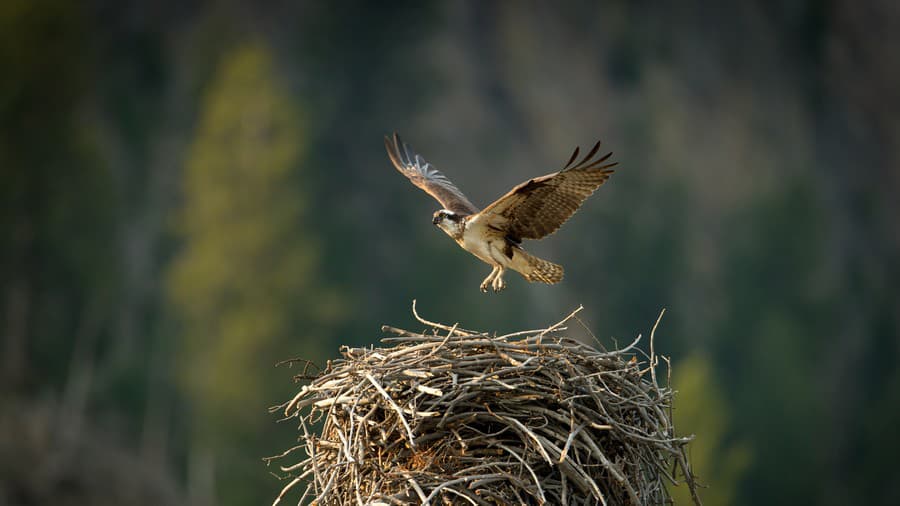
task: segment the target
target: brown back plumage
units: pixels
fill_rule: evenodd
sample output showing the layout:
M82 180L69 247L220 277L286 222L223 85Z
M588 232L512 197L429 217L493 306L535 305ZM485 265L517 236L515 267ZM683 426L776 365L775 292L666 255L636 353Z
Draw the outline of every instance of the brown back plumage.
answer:
M591 160L597 153L601 143L598 141L591 151L580 161L573 165L580 148L576 148L565 167L559 172L532 179L517 186L505 195L484 209L481 213L485 215L493 214L506 219L507 236L514 241L525 239L539 239L554 232L577 211L587 197L606 181L614 171L610 169L618 162L605 163L613 153L609 153L596 160Z

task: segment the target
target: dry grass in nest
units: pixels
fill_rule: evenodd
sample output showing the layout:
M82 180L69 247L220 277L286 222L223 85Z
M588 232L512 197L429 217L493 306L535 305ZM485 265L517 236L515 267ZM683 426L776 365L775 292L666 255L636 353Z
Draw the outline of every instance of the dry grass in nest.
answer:
M585 504L670 504L667 486L681 476L699 505L685 451L689 438L675 436L671 415L673 391L657 382L656 368L659 358L653 351L653 332L649 357L635 348L641 336L625 348L605 352L564 336L567 322L577 321L576 312L549 328L495 336L431 322L420 317L414 314L429 330L420 334L384 326L393 336L383 339L387 348L341 348L342 359L330 361L324 371L311 378L303 374L297 379L312 379L289 401L272 409L299 422L300 444L269 460L277 462L289 481L275 501L277 505L293 489L302 488L298 504L340 505L439 504Z

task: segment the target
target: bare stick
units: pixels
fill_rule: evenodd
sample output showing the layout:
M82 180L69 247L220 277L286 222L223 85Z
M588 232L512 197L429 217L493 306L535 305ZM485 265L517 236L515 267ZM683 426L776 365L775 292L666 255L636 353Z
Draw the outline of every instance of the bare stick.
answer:
M381 347L340 348L341 355L276 409L286 419L298 418L301 442L267 461L276 462L288 482L276 499L277 504L305 483L299 503L320 505L489 504L664 504L670 502L667 485L683 475L695 505L700 503L685 450L690 438L676 436L672 424L673 392L670 381L660 386L657 368L665 360L671 375L671 363L655 349L655 336L665 311L661 312L651 330L649 355L637 348L641 336L623 348L599 349L566 336L567 322L579 320L580 307L549 327L503 334L471 331L426 320L417 314L414 300L413 315L428 328L419 333L386 326Z

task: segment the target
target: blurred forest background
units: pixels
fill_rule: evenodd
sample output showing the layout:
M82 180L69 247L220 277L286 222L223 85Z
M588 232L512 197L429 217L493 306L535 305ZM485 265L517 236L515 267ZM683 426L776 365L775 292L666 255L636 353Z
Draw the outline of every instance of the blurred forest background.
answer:
M673 357L677 423L683 433L698 433L692 460L707 485L706 504L899 504L896 452L900 447L900 72L900 7L896 1L592 2L393 2L213 1L3 0L0 11L0 505L237 505L269 503L281 486L260 459L287 449L297 433L265 411L290 393L293 370L272 367L277 360L299 356L323 363L343 344L377 344L381 323L417 328L408 311L412 298L429 319L502 332L556 322L580 303L592 331L607 345L647 332L662 307L669 308L657 338L657 350ZM621 164L617 173L560 233L529 248L568 268L561 286L529 285L514 273L500 297L477 292L488 270L429 223L437 204L394 171L384 151L382 136L395 129L482 206L525 179L560 168L574 147L602 139Z

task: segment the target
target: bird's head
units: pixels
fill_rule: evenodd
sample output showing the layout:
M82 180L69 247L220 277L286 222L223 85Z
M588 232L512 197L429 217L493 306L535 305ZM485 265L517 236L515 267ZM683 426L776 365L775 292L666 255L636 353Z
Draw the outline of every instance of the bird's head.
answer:
M462 217L452 211L442 209L435 212L433 216L433 224L439 227L452 237L456 238L461 232L460 224Z

